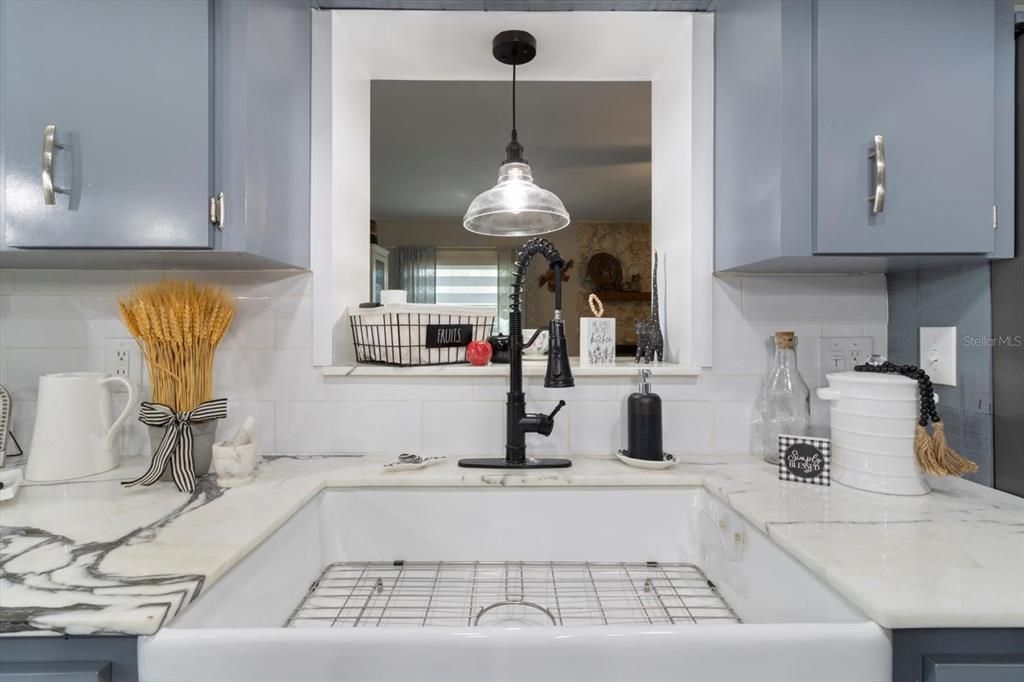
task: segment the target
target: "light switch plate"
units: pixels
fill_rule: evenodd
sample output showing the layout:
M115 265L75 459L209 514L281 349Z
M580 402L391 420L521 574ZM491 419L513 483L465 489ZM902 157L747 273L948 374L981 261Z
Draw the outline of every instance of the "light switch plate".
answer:
M921 327L919 335L920 343L920 352L919 365L929 376L934 385L957 386L956 327Z

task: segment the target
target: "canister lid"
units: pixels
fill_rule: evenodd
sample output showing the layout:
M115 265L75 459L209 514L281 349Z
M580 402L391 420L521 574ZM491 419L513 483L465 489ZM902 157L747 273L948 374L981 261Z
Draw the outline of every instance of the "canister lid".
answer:
M830 389L837 392L839 398L860 398L872 400L887 400L916 401L918 397L918 387L916 381L899 375L861 372L841 372L826 375Z
M905 384L918 384L912 379L896 374L891 374L845 371L847 372L831 373L826 375L826 379L831 383L835 380L842 382L850 382L868 384L892 384L896 385Z

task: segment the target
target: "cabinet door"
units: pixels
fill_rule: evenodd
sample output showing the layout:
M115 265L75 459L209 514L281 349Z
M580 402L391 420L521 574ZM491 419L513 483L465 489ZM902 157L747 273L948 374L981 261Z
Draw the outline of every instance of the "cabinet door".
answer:
M0 5L2 32L2 103L0 107L4 243L10 247L210 247L207 202L209 194L209 5L202 0L4 0ZM57 191L53 204L45 203L42 178L44 131L54 125L53 183Z
M993 250L995 17L993 0L920 2L916 0L831 0L816 3L815 87L816 113L816 253L985 253ZM868 157L875 135L883 136L885 159L885 203L883 211L873 215L869 199L875 188L875 160Z
M214 122L214 192L225 193L226 215L223 229L215 234L216 249L250 253L282 263L305 268L309 266L310 118L312 14L309 3L297 0L247 0L243 2L214 2L213 8L215 88L213 100Z

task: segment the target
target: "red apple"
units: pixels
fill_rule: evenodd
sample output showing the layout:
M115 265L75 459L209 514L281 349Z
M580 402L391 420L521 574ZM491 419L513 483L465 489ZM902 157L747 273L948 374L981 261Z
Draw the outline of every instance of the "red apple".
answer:
M492 356L493 351L491 346L487 341L475 340L470 342L467 346L466 356L468 361L475 366L486 366L489 362Z

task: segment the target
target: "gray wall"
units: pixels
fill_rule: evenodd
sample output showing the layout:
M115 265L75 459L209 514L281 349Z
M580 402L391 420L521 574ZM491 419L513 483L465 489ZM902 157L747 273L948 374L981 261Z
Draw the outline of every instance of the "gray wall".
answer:
M992 349L988 342L992 335L992 305L989 264L985 263L920 270L890 274L887 279L889 302L888 348L889 359L896 363L919 365L919 326L957 326L957 387L937 387L940 414L950 443L956 450L979 465L979 471L967 478L991 486L994 479L993 450Z

